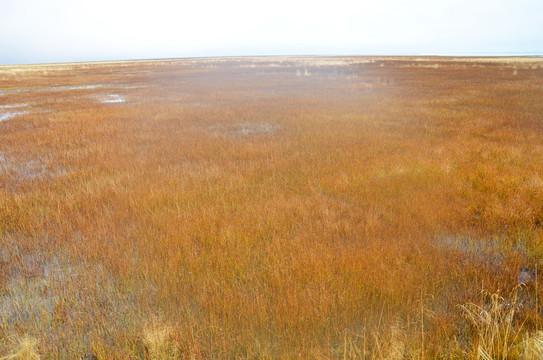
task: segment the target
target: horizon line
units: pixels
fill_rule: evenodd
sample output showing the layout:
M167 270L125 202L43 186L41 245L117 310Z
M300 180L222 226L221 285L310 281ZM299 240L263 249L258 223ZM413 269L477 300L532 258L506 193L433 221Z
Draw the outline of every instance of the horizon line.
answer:
M295 57L389 57L420 57L461 58L499 58L518 57L533 58L543 57L543 51L538 52L475 52L435 53L414 53L392 54L271 54L249 55L220 55L198 56L163 57L151 58L128 58L124 59L120 58L113 59L93 60L69 61L51 62L9 63L0 63L1 66L49 65L72 64L102 63L125 62L161 61L174 60L209 59L234 58L252 58Z

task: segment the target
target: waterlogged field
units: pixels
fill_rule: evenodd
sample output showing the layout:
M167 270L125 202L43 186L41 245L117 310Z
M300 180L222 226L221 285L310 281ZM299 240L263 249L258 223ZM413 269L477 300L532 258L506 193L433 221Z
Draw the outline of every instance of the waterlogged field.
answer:
M540 273L543 265L543 59L513 58L275 58L176 59L174 60L0 67L0 356L53 359L436 359L537 359L543 355Z

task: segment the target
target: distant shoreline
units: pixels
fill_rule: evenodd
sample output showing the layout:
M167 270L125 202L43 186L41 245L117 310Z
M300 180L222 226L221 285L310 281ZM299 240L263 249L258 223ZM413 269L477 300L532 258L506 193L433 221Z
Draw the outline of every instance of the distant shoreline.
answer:
M421 61L475 61L510 62L543 61L543 54L529 54L525 55L521 54L507 54L493 55L495 54L481 55L474 54L472 55L244 55L222 56L185 57L169 58L129 59L78 61L56 62L20 63L0 64L0 68L26 66L40 66L93 65L129 63L161 62L176 61L201 61L234 60L238 59L243 60L250 60L291 59L316 58L358 58L382 60L401 60L401 59Z

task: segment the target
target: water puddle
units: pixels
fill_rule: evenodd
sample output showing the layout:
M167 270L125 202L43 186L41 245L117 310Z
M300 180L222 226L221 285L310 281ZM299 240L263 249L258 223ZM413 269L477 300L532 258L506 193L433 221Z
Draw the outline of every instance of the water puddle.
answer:
M14 111L12 112L0 113L0 122L11 119L17 116L23 115L29 113L28 111Z
M116 328L126 328L126 324L140 324L142 320L132 299L156 294L157 288L151 281L142 281L129 292L119 290L116 279L110 271L99 264L88 261L83 262L61 254L55 254L38 246L21 246L20 244L52 242L56 241L45 236L38 239L25 238L21 235L9 234L4 236L0 250L0 263L4 264L2 276L2 290L0 294L0 331L4 334L21 332L26 333L39 332L45 343L56 344L59 338L67 336L78 344L84 344L90 348L88 334L96 334L96 322L88 319L100 319L99 324L108 324ZM76 235L74 242L84 241L84 237ZM62 353L60 358L76 358ZM1 337L0 345L3 349L5 339ZM56 326L57 321L62 321L62 326Z
M11 110L14 109L20 109L28 106L27 102L22 104L0 105L0 122L11 119L17 116L23 115L29 113L29 111L23 110Z
M527 251L523 241L519 240L517 243L507 245L503 238L497 237L491 239L475 238L468 236L459 235L455 236L454 235L446 236L444 235L437 238L437 245L441 248L459 253L465 259L472 263L488 266L495 269L500 269L505 261L508 254L513 253L524 256L526 255Z
M243 124L236 127L235 132L240 134L244 136L247 136L255 134L271 134L274 132L274 128L272 125L268 124Z
M239 137L246 137L258 135L273 135L279 127L268 123L245 123L229 126L213 126L210 128L211 132L214 136Z
M64 86L60 86L52 87L41 89L43 91L52 91L73 90L80 90L95 89L104 87L104 85L100 84L97 84L93 85L82 85Z
M44 92L66 91L71 90L91 90L106 87L102 84L92 84L90 85L77 85L57 86L38 88L25 88L6 90L2 92L2 95L9 94L21 93Z
M26 103L22 103L22 104L4 105L0 105L0 111L4 109L11 109L25 107L29 105Z
M0 175L6 175L16 182L31 181L39 179L52 178L59 176L66 176L66 170L51 168L48 164L47 159L16 160L7 156L3 153L0 153Z
M103 103L123 103L126 101L125 98L124 98L117 94L104 94L106 95L101 95L98 97L100 102Z
M64 85L47 87L33 88L6 89L0 92L0 96L8 94L28 93L41 92L73 91L74 90L92 90L108 88L117 88L132 89L147 88L147 85L137 85L115 84L90 84L86 85Z

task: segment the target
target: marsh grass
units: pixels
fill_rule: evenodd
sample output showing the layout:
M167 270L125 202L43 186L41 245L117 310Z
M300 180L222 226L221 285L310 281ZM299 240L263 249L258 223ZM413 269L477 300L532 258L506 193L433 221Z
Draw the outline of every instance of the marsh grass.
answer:
M526 357L536 352L541 326L539 273L543 251L543 148L540 115L543 111L540 61L437 58L295 58L238 58L34 66L0 69L1 104L29 104L30 113L0 122L0 336L0 356L18 352L11 340L30 335L38 340L36 351L45 359L76 359L93 353L98 359L156 358L249 359L392 359L473 358L491 356ZM481 297L480 290L510 289L527 276L532 280L518 294L519 307L511 320L504 306L491 310L492 296ZM126 103L104 104L98 101L106 89L130 100ZM488 327L476 311L484 311L499 327ZM295 76L296 69L306 69L311 76Z
M528 360L532 360L539 359L543 358L543 334L541 331L538 331L534 334L529 334L524 337L522 345L523 351L522 355L524 359Z
M176 344L173 338L174 331L173 327L163 324L157 320L154 321L143 330L143 342L147 350L149 358L152 360L165 360L178 358L179 352Z
M487 359L508 359L513 358L520 339L520 333L523 324L518 322L515 316L519 310L518 293L519 289L517 286L507 298L502 297L499 293L490 294L487 292L483 292L482 296L484 304L479 304L469 303L461 307L465 315L474 327L475 332L477 335L477 340L474 344L475 352L477 358Z
M41 358L37 352L36 348L38 344L38 340L36 338L28 336L24 336L21 338L16 340L15 352L8 355L0 358L0 359L5 360L37 360Z

